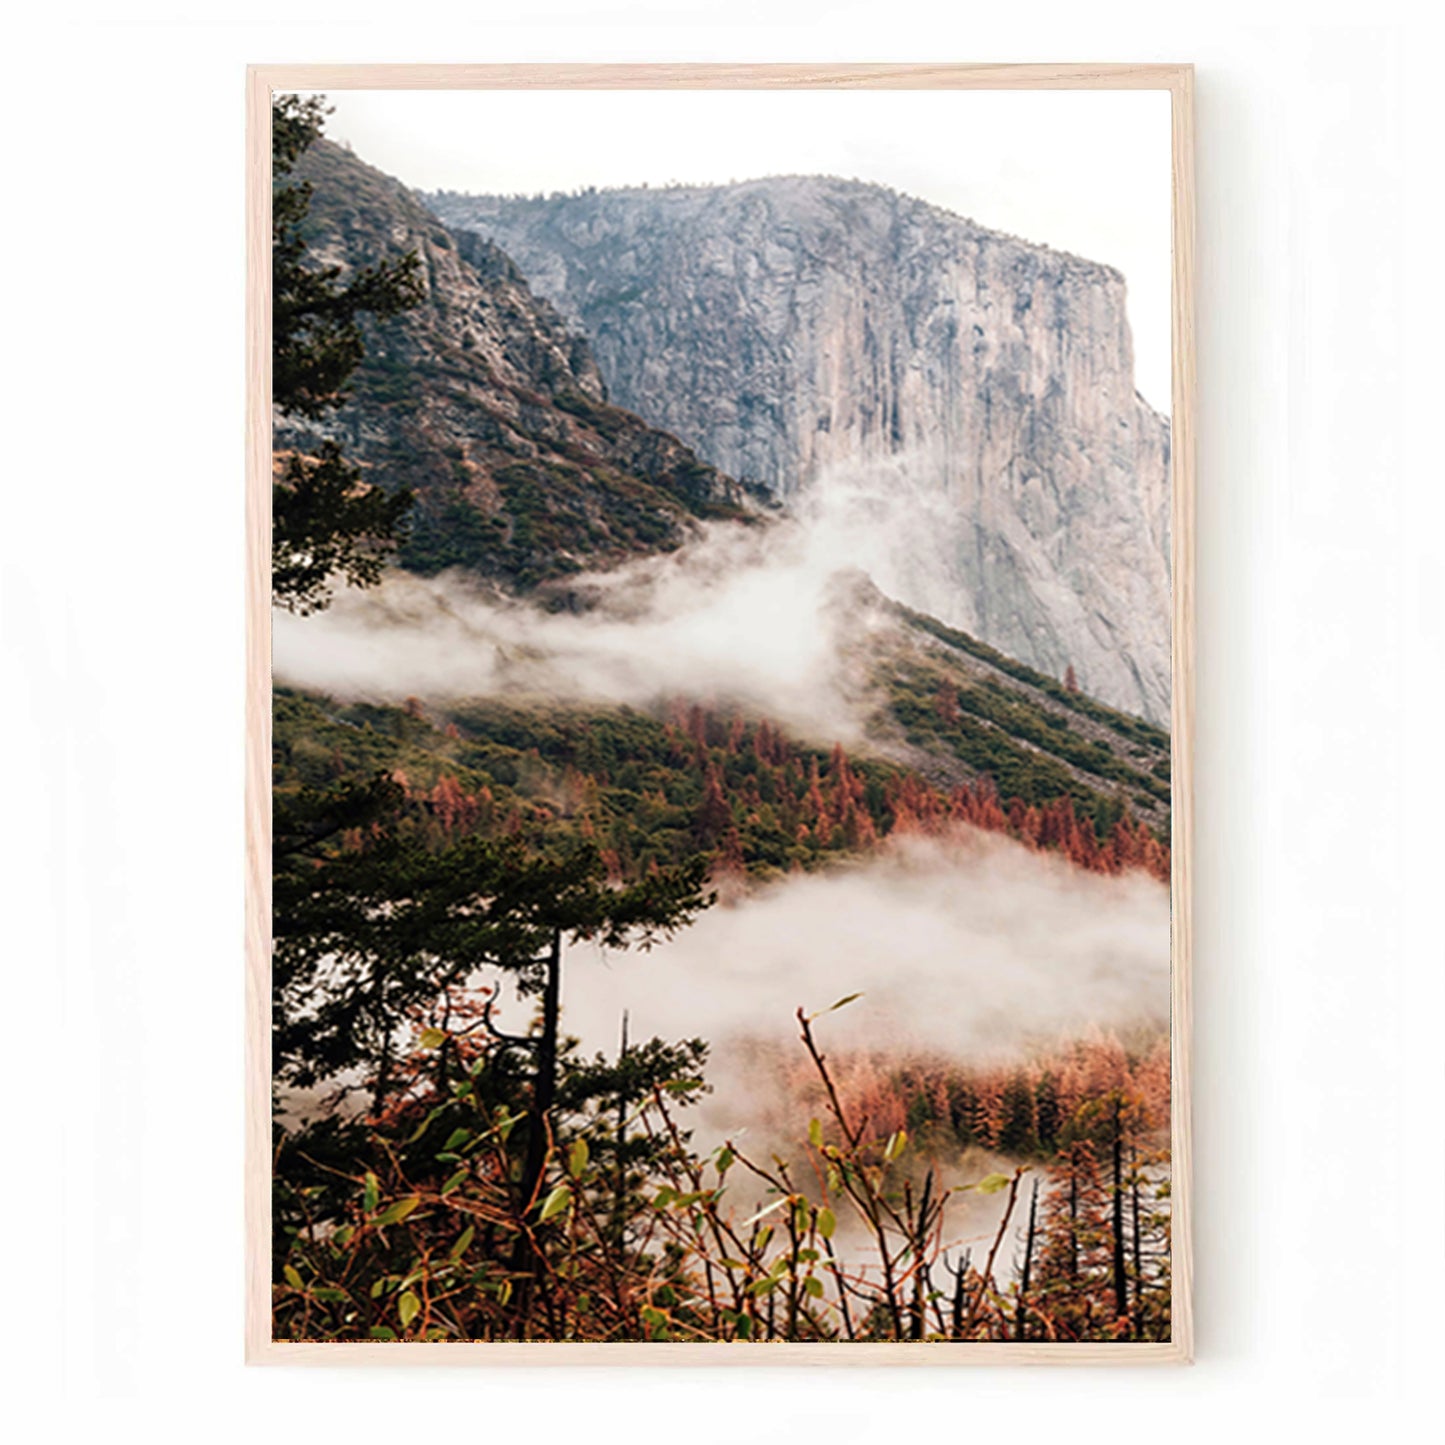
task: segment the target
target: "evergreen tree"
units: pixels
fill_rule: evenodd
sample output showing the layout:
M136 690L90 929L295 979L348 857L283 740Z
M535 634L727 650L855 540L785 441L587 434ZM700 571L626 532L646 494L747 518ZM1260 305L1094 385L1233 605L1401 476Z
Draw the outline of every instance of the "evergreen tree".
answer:
M470 837L438 853L403 835L395 817L373 821L359 846L319 855L315 847L291 848L277 835L273 983L276 1074L281 1082L307 1087L349 1073L367 1080L374 1114L382 1112L393 1089L401 1031L413 1013L490 966L515 974L522 993L542 998L543 1024L537 1040L507 1040L536 1053L535 1084L543 1113L555 1088L559 1040L561 954L566 940L592 939L607 947L647 946L683 925L712 900L701 892L705 860L661 870L626 888L612 887L596 848L578 843L551 853L530 853L519 840ZM342 795L361 809L369 793L351 788Z
M1035 1113L1038 1141L1041 1150L1050 1154L1058 1143L1061 1119L1060 1105L1057 1081L1051 1071L1043 1075L1035 1091Z
M322 133L326 108L321 97L275 99L272 108L272 403L281 415L319 422L346 401L345 385L365 355L361 317L388 318L417 304L421 297L419 262L415 252L358 271L343 285L341 267L316 265L309 255L305 231L313 189L309 182L291 180L298 160ZM357 586L375 584L413 499L407 490L388 495L366 483L335 441L325 440L314 456L288 455L272 488L273 601L301 614L326 607L328 578L338 574Z
M1036 1128L1034 1094L1022 1074L1014 1073L1004 1089L997 1147L1004 1153L1017 1157L1025 1157L1037 1153L1039 1142Z

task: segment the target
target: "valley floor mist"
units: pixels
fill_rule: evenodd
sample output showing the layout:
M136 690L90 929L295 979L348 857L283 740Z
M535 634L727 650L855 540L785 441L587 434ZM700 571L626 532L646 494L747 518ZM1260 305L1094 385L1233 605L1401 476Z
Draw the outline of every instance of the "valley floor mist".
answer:
M417 194L327 138L324 97L280 96L273 107L272 1316L276 1340L323 1342L1058 1342L1171 1338L1168 427L1133 391L1123 278L1111 267L1019 241L882 187L811 177L533 199Z

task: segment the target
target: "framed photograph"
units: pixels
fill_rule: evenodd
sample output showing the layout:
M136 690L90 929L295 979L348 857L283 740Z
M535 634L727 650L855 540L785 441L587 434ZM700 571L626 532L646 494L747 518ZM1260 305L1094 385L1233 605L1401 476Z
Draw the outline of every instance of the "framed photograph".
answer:
M1183 1363L1192 1359L1189 1138L1192 623L1191 67L962 65L258 67L249 72L248 1360L332 1364Z

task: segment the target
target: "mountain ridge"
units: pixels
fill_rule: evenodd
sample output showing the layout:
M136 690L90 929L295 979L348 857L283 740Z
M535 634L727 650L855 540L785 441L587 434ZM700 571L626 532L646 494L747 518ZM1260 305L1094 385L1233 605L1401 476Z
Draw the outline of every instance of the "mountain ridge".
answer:
M447 187L414 192L435 213L452 203L494 199L508 203L548 204L580 196L601 194L636 197L683 192L699 194L780 184L807 183L873 193L918 207L941 218L959 223L992 240L1017 244L1093 271L1112 281L1123 283L1126 278L1119 268L1075 252L982 223L970 216L885 183L826 172L777 172L722 182L669 182L659 185L645 184L582 187L576 190L526 193L474 193Z

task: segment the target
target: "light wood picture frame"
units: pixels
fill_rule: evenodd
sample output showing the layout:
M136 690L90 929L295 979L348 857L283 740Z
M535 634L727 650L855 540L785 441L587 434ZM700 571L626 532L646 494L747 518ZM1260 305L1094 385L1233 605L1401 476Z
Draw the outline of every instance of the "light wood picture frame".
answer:
M246 1361L257 1364L354 1365L754 1365L1181 1364L1194 1360L1190 1087L1194 668L1194 198L1193 67L1185 64L530 65L255 65L247 71L248 343L247 477L246 958ZM1172 127L1172 388L1170 426L1172 708L1170 712L1170 943L1171 1337L1165 1342L854 1343L840 1350L829 1343L599 1343L353 1342L287 1342L272 1339L271 1182L271 929L272 647L271 578L271 101L280 92L420 90L828 90L1051 91L1148 90L1168 93Z

